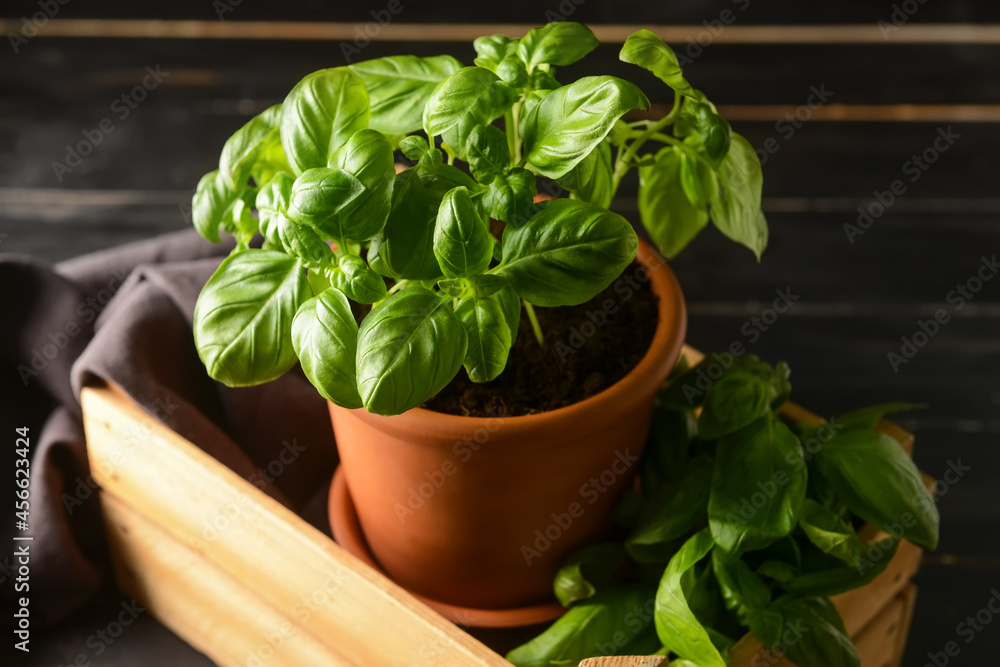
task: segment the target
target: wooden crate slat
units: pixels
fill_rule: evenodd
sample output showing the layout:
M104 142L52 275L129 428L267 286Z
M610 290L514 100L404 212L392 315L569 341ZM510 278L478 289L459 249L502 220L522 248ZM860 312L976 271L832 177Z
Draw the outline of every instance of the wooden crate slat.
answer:
M352 667L352 663L266 604L248 588L158 528L123 501L106 492L101 492L101 504L119 584L148 611L222 667L244 667L249 664L300 667L304 665L328 665L332 667Z
M848 632L852 637L869 624L883 606L887 604L903 590L918 571L923 551L907 540L902 540L893 559L885 571L867 586L840 594L831 598L843 617ZM858 534L864 544L871 544L875 541L886 538L888 534L871 530L869 525ZM870 532L867 540L865 532Z
M291 512L186 440L165 428L149 428L150 417L112 390L87 388L82 393L88 449L94 478L103 489L119 498L126 498L136 512L237 580L252 585L257 594L284 616L299 618L300 626L359 666L432 664L444 667L509 666L502 658L421 603L385 577L366 566ZM312 605L315 613L301 614L302 608Z
M875 667L894 667L901 663L910 621L916 596L916 587L910 583L865 628L852 639L863 665Z

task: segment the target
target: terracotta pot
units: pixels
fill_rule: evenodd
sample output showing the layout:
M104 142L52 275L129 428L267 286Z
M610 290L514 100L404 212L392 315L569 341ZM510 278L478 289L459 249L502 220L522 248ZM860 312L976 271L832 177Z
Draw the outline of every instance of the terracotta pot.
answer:
M647 244L641 241L636 259L646 268L658 303L658 325L650 349L631 372L615 385L579 403L541 414L496 419L461 417L417 408L391 418L330 405L341 465L367 544L384 571L403 587L435 601L484 609L500 609L534 604L552 599L552 579L564 557L580 545L595 540L611 526L614 501L633 478L647 435L654 395L676 363L686 330L686 312L680 287L665 261Z

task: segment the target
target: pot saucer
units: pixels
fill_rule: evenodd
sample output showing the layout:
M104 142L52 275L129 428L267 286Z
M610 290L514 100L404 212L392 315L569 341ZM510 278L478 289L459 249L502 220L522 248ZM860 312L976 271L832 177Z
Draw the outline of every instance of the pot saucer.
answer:
M506 609L479 609L454 605L434 600L412 592L412 595L447 619L461 626L480 628L517 628L549 622L562 615L566 610L556 602ZM382 574L388 576L375 559L366 543L346 481L339 466L334 474L329 503L331 526L334 538L338 544Z

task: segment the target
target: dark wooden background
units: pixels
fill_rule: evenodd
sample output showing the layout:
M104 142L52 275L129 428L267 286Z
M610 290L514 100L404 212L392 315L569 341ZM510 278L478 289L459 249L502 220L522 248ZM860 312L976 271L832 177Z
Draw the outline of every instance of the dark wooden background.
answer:
M916 458L922 469L941 479L953 464L968 468L941 496L941 549L926 557L905 665L923 665L952 640L962 649L949 665L990 665L1000 651L1000 618L968 640L959 623L983 610L1000 581L1000 450L1000 279L988 282L960 312L951 311L945 296L1000 249L998 177L1000 173L1000 29L1000 5L984 1L895 3L918 9L901 29L882 34L876 22L893 20L893 2L804 3L727 0L678 3L563 1L564 16L600 27L613 24L662 29L681 53L690 37L708 42L685 71L757 148L773 136L779 148L765 160L765 203L772 239L762 263L710 230L673 263L690 302L690 343L709 352L739 340L766 359L791 363L795 400L828 417L860 405L895 399L925 402L930 408L900 420L917 434ZM300 77L314 69L345 64L340 43L389 3L257 3L233 0L147 4L109 0L69 3L15 54L9 43L0 45L0 249L53 261L186 227L184 208L200 175L214 168L223 141L251 115L279 100ZM560 8L559 0L508 0L481 9L454 2L401 0L403 11L364 48L359 59L398 53L451 53L468 63L472 60L471 36L495 31L488 23L539 25ZM32 665L63 665L82 653L95 665L198 665L207 661L152 620L145 617L98 657L86 638L110 620L121 598L107 600L72 620L32 656ZM664 87L616 61L618 45L610 43L564 73L566 80L591 69L628 77L650 91L655 103L670 101ZM940 307L954 316L910 362L894 373L886 356ZM842 228L896 179L904 180L907 191L852 244ZM116 126L78 167L58 179L51 166L107 116ZM169 75L123 120L110 105L156 66ZM959 137L915 183L903 169L907 160L932 146L939 131L950 128ZM767 308L779 288L801 297L755 341L744 327ZM833 93L791 136L775 123L807 101L813 86ZM0 34L6 35L39 9L38 2L4 2ZM727 8L736 19L716 36L705 27ZM615 204L623 214L637 220L635 199L624 197Z

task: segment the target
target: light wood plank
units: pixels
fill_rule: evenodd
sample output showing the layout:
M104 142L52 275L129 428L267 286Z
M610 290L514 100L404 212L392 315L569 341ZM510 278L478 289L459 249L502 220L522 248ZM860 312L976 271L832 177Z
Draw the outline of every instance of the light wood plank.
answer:
M180 39L241 39L326 41L331 40L356 40L359 22L218 21L122 19L50 19L38 32L37 37ZM875 23L860 24L800 25L730 25L713 36L712 44L1000 44L1000 25L956 23L938 24L907 24L885 32ZM520 37L537 24L419 23L391 22L367 37L373 41L396 42L470 42L479 35L494 34ZM682 44L706 31L704 25L591 24L591 28L602 42L619 44L640 27L651 29L668 43ZM22 27L18 19L1 19L0 31L19 33Z
M916 587L910 584L894 598L892 602L867 626L853 638L856 650L862 659L862 665L876 667L889 667L898 666L902 661L904 645L908 630L916 595Z
M304 665L328 665L332 667L353 667L340 654L296 626L293 621L279 614L245 586L163 532L124 502L103 491L100 498L118 582L147 611L219 665L237 667L249 665L300 667Z
M182 437L164 428L148 428L149 416L110 389L87 388L82 393L88 448L94 478L110 495L126 499L134 510L236 580L252 585L257 594L284 616L298 619L299 627L330 645L353 664L374 667L385 665L418 665L495 667L510 664L380 574L366 566L291 512Z

